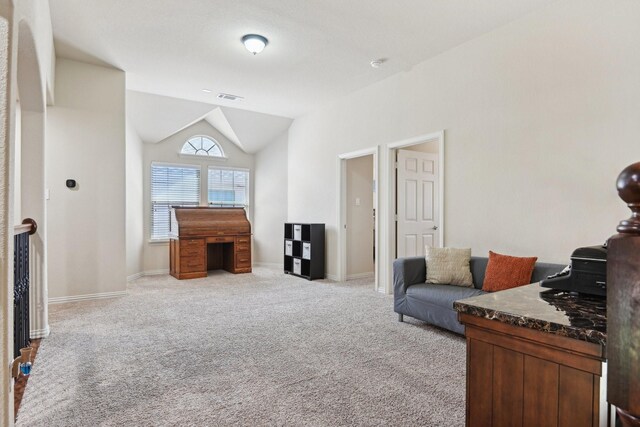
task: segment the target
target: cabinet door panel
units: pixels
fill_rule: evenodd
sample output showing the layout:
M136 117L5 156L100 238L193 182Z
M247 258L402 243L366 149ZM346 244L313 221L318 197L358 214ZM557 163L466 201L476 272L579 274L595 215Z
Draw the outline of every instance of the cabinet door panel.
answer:
M493 367L493 345L478 340L468 339L467 344L467 415L467 425L471 427L480 427L491 426L492 422L492 389Z
M526 427L556 427L558 424L558 386L559 364L530 356L524 356L524 383L526 386L524 389L524 420L523 425Z
M495 346L493 358L494 367L500 367L493 370L493 427L515 427L522 426L523 416L523 354Z
M591 426L594 419L598 419L598 414L587 409L594 407L594 378L593 374L565 366L560 366L559 375L559 427L570 427Z

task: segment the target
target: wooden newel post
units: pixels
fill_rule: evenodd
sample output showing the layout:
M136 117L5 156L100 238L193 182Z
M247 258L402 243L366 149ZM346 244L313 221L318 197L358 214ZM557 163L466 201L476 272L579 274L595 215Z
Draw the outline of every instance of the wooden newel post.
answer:
M628 205L633 215L628 219L621 221L617 228L618 233L610 238L608 247L607 266L607 359L608 369L607 400L618 408L618 413L624 426L640 426L640 161L625 168L618 177L617 186L619 196Z

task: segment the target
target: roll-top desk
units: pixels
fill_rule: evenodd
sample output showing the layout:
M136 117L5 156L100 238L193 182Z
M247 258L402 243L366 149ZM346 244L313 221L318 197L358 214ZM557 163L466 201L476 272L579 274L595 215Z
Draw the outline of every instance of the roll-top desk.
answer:
M251 272L251 226L247 218L244 208L175 207L171 208L170 234L170 274L178 279L186 279L206 277L208 270L223 269L235 274Z

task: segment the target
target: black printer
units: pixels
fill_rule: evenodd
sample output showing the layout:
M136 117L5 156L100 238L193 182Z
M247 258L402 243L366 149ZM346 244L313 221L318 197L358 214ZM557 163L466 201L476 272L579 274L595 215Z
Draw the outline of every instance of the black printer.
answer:
M607 245L598 246L584 247L574 250L571 256L571 265L566 268L561 272L551 276L541 281L541 286L544 287L566 291L602 296L606 296L606 269Z

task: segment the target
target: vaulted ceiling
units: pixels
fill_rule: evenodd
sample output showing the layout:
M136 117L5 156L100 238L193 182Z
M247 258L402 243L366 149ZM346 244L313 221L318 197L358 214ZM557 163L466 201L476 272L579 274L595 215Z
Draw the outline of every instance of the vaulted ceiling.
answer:
M293 120L288 118L193 101L133 91L127 91L127 114L128 118L142 140L147 143L159 143L178 132L199 121L204 119L219 131L228 139L247 153L255 153L287 130Z
M225 118L240 141L251 131L238 123L253 123L257 116L243 115L242 110L289 118L299 117L319 106L411 67L437 54L503 25L550 3L554 0L303 0L50 0L56 50L58 56L117 67L127 72L128 90L191 101L192 105L183 104L179 114L184 116L173 127L210 113L213 121L220 121L219 112L230 106ZM254 56L245 50L239 39L246 33L260 33L271 41L262 54ZM157 135L143 137L155 140L171 130L165 115L170 114L161 107L155 116ZM215 98L219 91L245 97L243 101L223 101ZM376 70L368 64L379 57L388 60ZM142 116L142 112L130 111L133 115Z

